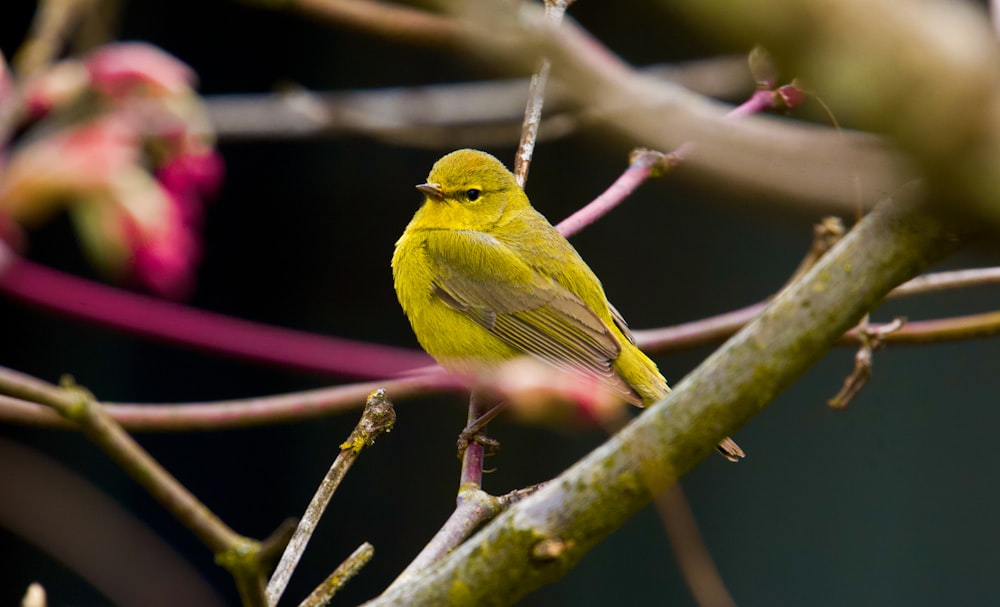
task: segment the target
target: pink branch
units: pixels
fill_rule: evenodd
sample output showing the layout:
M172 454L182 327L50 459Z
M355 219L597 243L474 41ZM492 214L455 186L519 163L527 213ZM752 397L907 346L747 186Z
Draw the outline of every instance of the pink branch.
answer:
M14 256L9 250L0 250L0 292L27 303L78 319L168 342L241 358L303 370L362 378L382 378L395 376L433 363L424 353L405 349L307 333L229 317L127 292L68 275Z
M605 215L617 206L651 175L658 166L671 166L680 162L694 147L694 142L685 142L673 152L665 156L657 152L643 151L635 155L628 168L607 190L591 202L555 226L564 237L569 238ZM749 99L726 114L725 119L740 118L775 107L780 97L770 90L758 90Z

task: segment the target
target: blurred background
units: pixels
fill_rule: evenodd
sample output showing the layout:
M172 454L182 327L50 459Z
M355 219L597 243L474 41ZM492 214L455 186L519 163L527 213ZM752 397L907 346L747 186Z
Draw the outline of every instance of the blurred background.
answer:
M825 406L853 367L853 350L835 350L735 436L749 456L737 466L711 457L682 480L709 550L738 605L994 604L998 597L993 573L1000 523L992 513L1000 495L995 482L999 341L992 340L885 350L875 355L874 378L845 412ZM415 189L437 158L458 144L420 149L357 137L219 141L227 175L220 194L207 209L203 258L189 305L242 318L323 334L417 348L396 301L389 266L393 245L421 200ZM646 184L618 210L572 239L632 328L666 326L734 309L761 300L779 289L808 249L817 209L763 204L761 198L688 180L681 172ZM138 0L121 4L120 39L149 41L192 66L204 96L289 89L335 91L485 80L515 75L484 67L470 58L401 45L328 26L306 17L232 2ZM364 540L375 544L375 558L334 602L346 606L374 597L416 554L453 509L459 472L454 440L465 423L466 404L460 395L396 401L396 429L365 453L340 487L286 594L286 604L301 598ZM90 326L0 298L0 364L54 382L67 373L106 401L187 402L278 394L352 381L223 358ZM138 434L142 445L236 531L261 539L302 510L358 417L353 413L303 423L216 432ZM71 473L114 502L190 564L205 581L204 604L238 604L230 575L213 563L212 555L87 440L76 433L0 425L0 454L39 486L36 493L0 483L0 501L19 504L57 534L76 534L96 561L108 552L152 550L126 535L86 535L96 523L88 518L81 487L59 475ZM664 530L650 507L594 549L565 579L525 599L524 605L694 604L678 572ZM526 189L537 209L557 222L601 192L624 170L632 143L582 128L563 138L538 144ZM614 5L581 1L569 11L585 27L634 66L747 51L700 37L665 10L631 0ZM553 477L605 439L601 430L528 427L502 417L490 429L503 445L484 487L495 495ZM45 585L51 605L105 605L111 602L22 528L0 528L0 605L16 605L30 582ZM1000 288L984 287L893 301L875 313L874 320L933 318L996 309ZM29 258L71 273L101 280L84 259L69 221L62 218L30 234ZM0 48L9 58L27 33L35 3L21 0L0 8ZM712 351L707 347L656 359L669 381L676 383ZM998 264L998 249L987 244L965 250L937 269ZM510 166L517 140L487 148ZM165 577L155 570L122 575Z

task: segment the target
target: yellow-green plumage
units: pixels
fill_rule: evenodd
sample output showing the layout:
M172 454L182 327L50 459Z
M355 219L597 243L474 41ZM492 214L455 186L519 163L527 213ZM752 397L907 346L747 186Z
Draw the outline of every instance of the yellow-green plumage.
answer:
M636 405L648 404L664 396L670 390L653 362L634 345L625 324L608 302L599 280L574 249L531 204L511 173L492 155L472 150L460 150L444 156L433 167L425 185L426 199L397 243L392 263L396 293L422 347L447 369L466 370L528 354L567 370L594 374Z

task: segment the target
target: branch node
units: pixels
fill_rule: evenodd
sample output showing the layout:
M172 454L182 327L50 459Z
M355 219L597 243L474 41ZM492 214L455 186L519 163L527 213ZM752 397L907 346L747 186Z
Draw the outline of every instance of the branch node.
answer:
M637 168L646 168L650 169L649 177L662 177L679 163L679 160L669 155L655 150L644 148L634 148L628 156L630 167Z
M541 562L549 562L557 560L570 549L574 546L575 542L572 540L565 540L557 537L555 538L547 538L540 541L532 547L531 555L534 560Z
M899 330L905 325L906 319L898 316L892 322L877 326L869 326L866 321L862 321L864 326L858 326L858 336L861 341L861 345L855 355L855 367L851 374L846 378L840 391L826 403L830 408L838 410L846 409L850 403L871 378L873 370L873 351L882 347L884 337Z
M72 375L65 374L60 377L59 386L64 393L71 398L70 403L61 408L61 412L64 417L76 423L84 421L88 416L90 411L90 407L97 402L95 396L83 386L78 385Z
M343 450L349 450L356 454L361 452L365 448L372 445L379 436L392 430L396 419L393 403L388 399L385 389L380 388L371 392L367 398L363 414L361 419L346 441L339 446Z

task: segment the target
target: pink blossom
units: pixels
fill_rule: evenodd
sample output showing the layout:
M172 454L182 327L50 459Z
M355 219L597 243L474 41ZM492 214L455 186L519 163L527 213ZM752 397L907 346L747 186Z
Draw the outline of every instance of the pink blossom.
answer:
M88 88L99 93L101 114L16 147L0 177L0 215L20 225L36 224L65 208L75 222L84 249L92 262L114 277L130 279L160 294L174 298L186 295L193 284L193 271L202 251L196 233L201 224L204 199L215 192L222 181L223 163L211 146L210 130L204 110L192 89L194 74L175 58L145 43L122 43L103 47L81 61L66 61L55 65L26 87L28 105L41 117L55 107L73 102Z
M6 166L0 186L0 210L19 222L31 224L45 219L71 199L107 197L116 174L137 163L139 136L130 123L110 115L99 119L73 127L15 149Z
M174 196L167 193L168 204L161 223L152 230L143 231L139 225L133 223L128 226L133 254L133 271L137 280L155 292L173 299L180 299L189 295L193 285L193 268L200 259L201 247L189 223L183 217L184 211Z
M95 89L113 98L120 98L133 93L135 89L141 87L154 96L171 96L185 93L194 85L196 78L193 72L181 61L154 46L144 43L132 42L107 45L90 54L85 60L92 84Z
M56 64L28 81L24 87L24 104L29 116L36 119L44 116L56 108L67 104L79 98L82 93L87 89L90 83L87 70L79 61L67 60Z
M181 210L184 221L193 225L199 223L201 218L204 198L214 196L217 192L223 179L224 167L221 157L213 151L207 150L199 153L182 154L168 161L157 170L156 177L164 189L169 192L177 205Z

